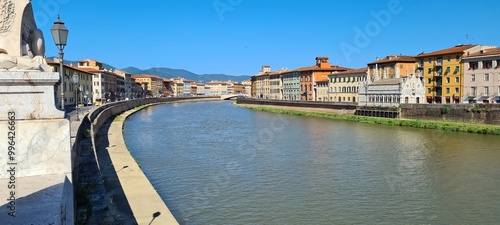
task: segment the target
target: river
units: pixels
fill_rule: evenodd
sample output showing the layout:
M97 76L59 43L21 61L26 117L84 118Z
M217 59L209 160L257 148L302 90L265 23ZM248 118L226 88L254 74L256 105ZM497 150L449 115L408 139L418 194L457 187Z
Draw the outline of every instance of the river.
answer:
M494 136L369 124L285 115L250 110L231 105L229 101L206 102L165 104L147 108L129 117L124 126L124 137L131 152L141 166L146 175L181 224L500 224L500 137Z

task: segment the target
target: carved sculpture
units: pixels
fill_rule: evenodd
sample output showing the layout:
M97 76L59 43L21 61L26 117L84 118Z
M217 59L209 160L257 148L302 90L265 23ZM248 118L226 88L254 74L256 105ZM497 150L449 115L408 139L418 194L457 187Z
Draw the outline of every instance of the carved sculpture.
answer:
M36 24L34 18L31 2L31 0L0 0L0 70L15 71L25 70L50 71L44 58L45 52L45 46L43 34Z

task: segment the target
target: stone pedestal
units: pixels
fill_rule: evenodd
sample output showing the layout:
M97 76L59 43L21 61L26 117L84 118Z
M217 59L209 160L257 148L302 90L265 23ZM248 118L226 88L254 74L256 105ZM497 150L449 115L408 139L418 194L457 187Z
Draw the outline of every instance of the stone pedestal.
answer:
M59 80L59 73L28 71L26 72L0 72L0 188L0 222L8 224L73 224L73 195L70 135L70 124L63 112L55 108L55 91L54 86Z

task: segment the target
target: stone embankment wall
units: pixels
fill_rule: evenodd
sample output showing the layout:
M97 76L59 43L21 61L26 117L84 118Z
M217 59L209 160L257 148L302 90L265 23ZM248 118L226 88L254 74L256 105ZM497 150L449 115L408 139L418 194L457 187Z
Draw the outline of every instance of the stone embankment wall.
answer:
M82 158L82 140L85 140L90 135L93 149L96 149L95 137L106 122L111 118L122 113L140 106L152 104L158 104L170 102L189 101L212 100L216 99L203 97L197 98L189 97L187 98L155 98L141 99L111 103L109 103L104 105L91 111L88 115L83 118L77 132L72 149L73 180L75 181L74 185L78 184L81 168ZM126 196L132 199L145 198L143 194L142 196ZM100 173L102 178L102 171L98 168L96 173ZM149 181L144 177L143 181L149 183ZM134 213L134 217L139 216ZM150 194L158 194L155 192ZM143 207L147 208L147 204ZM82 175L86 180L85 175ZM97 156L95 156L98 162Z
M282 106L293 107L316 108L334 109L339 110L350 110L354 111L357 107L357 103L329 102L320 102L298 101L275 100L254 99L249 98L237 98L237 104L245 104L268 105Z
M237 98L237 104L250 104L266 106L281 106L310 108L325 108L352 111L355 111L354 115L380 117L408 119L433 120L448 120L467 123L478 123L500 125L500 104L401 104L400 108L394 107L369 107L359 106L355 103L312 102L300 101L266 100L262 99Z
M401 104L401 118L410 119L437 120L449 120L468 123L479 123L500 125L500 105L496 104Z

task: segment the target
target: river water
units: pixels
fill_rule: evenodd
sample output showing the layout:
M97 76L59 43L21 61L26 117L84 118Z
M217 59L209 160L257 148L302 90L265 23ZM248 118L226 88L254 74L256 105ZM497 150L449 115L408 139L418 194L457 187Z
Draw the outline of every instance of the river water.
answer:
M125 123L124 134L127 145L147 176L181 224L500 224L500 137L493 136L368 124L275 114L244 109L223 101L217 102L180 103L153 106L131 116Z

